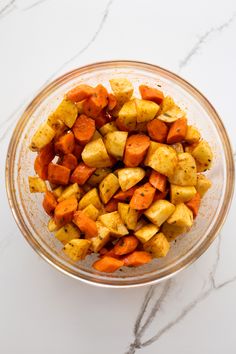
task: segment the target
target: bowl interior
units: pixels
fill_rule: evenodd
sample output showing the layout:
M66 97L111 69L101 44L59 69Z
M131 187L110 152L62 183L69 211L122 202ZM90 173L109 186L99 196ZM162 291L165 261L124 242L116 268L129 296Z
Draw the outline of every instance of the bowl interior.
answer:
M41 91L26 110L18 124L12 138L8 156L7 183L10 202L14 215L23 234L34 248L46 259L60 269L76 277L99 284L119 286L124 285L136 285L160 280L180 270L197 258L210 244L222 224L225 217L232 193L233 175L233 167L232 156L227 135L222 124L213 108L201 94L190 85L175 75L160 68L147 64L127 62L107 62L88 66L69 73L58 79ZM36 155L28 149L32 135L39 124L45 120L50 112L57 106L67 90L80 83L86 83L93 86L101 83L110 90L109 79L114 77L126 77L133 83L135 90L134 95L139 96L138 87L141 83L156 87L160 85L165 94L171 95L180 106L187 111L189 123L197 126L203 136L211 145L215 156L212 169L207 174L213 183L212 187L203 199L199 215L193 227L189 233L180 237L174 242L167 257L154 260L149 264L136 268L125 268L110 275L98 273L91 267L96 255L89 256L83 261L75 264L69 261L62 251L62 246L47 229L48 218L41 206L43 196L39 194L30 194L28 187L28 175L34 175L33 163Z

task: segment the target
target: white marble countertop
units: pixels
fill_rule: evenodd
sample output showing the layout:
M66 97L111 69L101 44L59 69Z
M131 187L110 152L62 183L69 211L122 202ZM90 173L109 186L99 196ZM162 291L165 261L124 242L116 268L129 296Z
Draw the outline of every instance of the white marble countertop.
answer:
M233 200L231 210L220 235L204 255L195 263L172 279L157 286L128 289L107 289L90 286L65 276L44 262L29 246L21 235L13 219L8 205L4 182L4 168L6 151L15 124L25 106L40 88L54 78L73 68L97 61L112 59L130 59L154 63L178 73L188 80L207 96L222 117L236 151L235 94L236 70L236 5L235 0L162 1L156 0L86 0L0 0L0 144L2 158L0 163L1 191L0 216L1 227L0 238L0 354L68 354L72 353L91 354L134 354L178 353L185 354L236 354L235 322L236 314L236 244L235 225L236 199Z

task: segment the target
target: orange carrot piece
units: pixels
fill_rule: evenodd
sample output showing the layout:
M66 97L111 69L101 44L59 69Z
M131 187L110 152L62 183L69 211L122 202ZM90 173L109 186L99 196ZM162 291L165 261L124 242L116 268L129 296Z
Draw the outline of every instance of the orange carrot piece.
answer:
M81 84L83 85L79 85L67 92L66 96L68 100L72 101L73 102L79 102L90 97L93 94L94 90L92 86Z
M133 252L137 247L139 242L135 236L125 236L121 238L120 238L116 244L115 245L113 250L114 250L115 255L119 256L127 254Z
M193 213L194 219L197 215L199 210L201 199L200 194L197 192L193 198L189 201L185 203L186 205Z
M115 211L119 210L118 209L118 203L119 201L113 198L105 205L105 211L108 213Z
M77 199L75 196L71 196L71 197L67 199L62 201L63 202L58 203L54 211L54 220L57 225L62 226L72 221L73 217L78 205Z
M145 85L141 85L140 84L139 89L142 99L153 101L157 103L158 104L162 103L164 96L163 92L155 88L152 88L148 86Z
M57 142L55 142L55 150L64 154L68 154L73 152L75 145L74 133L70 132L63 135L59 138Z
M100 249L99 252L100 256L104 256L108 251L108 249L104 247Z
M124 159L124 164L128 167L135 167L139 165L142 161L149 147L150 143L150 138L145 135L141 134L136 134L131 136L127 139L127 140L125 148Z
M110 111L114 109L117 104L117 100L115 96L111 93L108 95L108 110Z
M51 142L41 149L38 154L38 159L41 165L47 165L54 159L55 155L54 146L52 142Z
M168 144L172 144L183 141L185 138L187 131L187 119L185 118L181 118L177 120L171 125L169 132L168 131L167 142Z
M81 159L81 154L83 150L83 147L76 142L75 141L75 146L73 151L73 155L75 155L77 159Z
M93 118L97 117L102 110L102 109L106 107L108 103L108 93L106 89L103 85L99 84L94 90L94 92L92 96L84 101L83 105L83 109L86 115Z
M57 203L56 199L54 195L51 191L46 191L45 196L44 194L43 204L42 204L44 209L48 215L52 216L55 208L56 208L57 204Z
M77 119L72 129L76 138L81 145L85 145L90 141L94 134L95 130L95 121L92 119L83 114L77 118Z
M118 200L121 201L129 202L132 197L134 193L137 188L137 186L133 186L135 187L132 187L126 191L123 191L121 190L116 193L113 198Z
M152 258L150 254L144 251L134 251L134 252L130 254L123 258L124 264L126 266L132 266L136 267L150 262Z
M77 184L82 185L86 182L96 169L88 166L82 162L80 163L79 163L75 170L73 172L70 179L71 183L79 183Z
M160 143L164 143L166 140L168 132L168 128L166 124L163 122L157 119L153 119L153 120L147 123L147 127L148 133L151 139L155 141Z
M45 165L40 162L40 160L39 156L37 156L34 162L34 169L37 175L44 180L47 180L48 176L48 165Z
M58 184L67 185L69 181L70 173L70 169L67 169L69 168L57 164L49 163L48 168L48 181L54 184Z
M151 205L155 194L155 188L149 183L145 183L144 185L136 189L131 199L130 203L130 207L133 209L139 210L146 209Z
M102 111L98 116L94 118L95 122L96 128L100 129L101 127L109 121L105 113L105 112Z
M119 130L129 132L133 130L132 128L127 126L125 123L123 118L119 117L116 120L116 126L117 126Z
M111 257L107 256L104 256L104 257L100 259L93 263L93 268L97 270L97 271L110 273L114 272L124 265L124 261Z
M97 227L95 221L90 218L84 213L81 211L76 211L74 214L73 221L79 228L81 231L81 232L85 233L85 236L89 238L96 237L98 233Z
M61 165L70 169L70 170L74 170L76 167L78 163L77 160L76 156L71 153L69 154L67 154L63 156Z
M154 201L165 199L169 191L168 192L168 188L166 191L162 192L158 190L157 189L153 199L153 202L156 202Z
M156 171L152 170L151 174L149 178L149 181L152 186L162 192L165 192L167 183L167 177L164 175L163 175Z

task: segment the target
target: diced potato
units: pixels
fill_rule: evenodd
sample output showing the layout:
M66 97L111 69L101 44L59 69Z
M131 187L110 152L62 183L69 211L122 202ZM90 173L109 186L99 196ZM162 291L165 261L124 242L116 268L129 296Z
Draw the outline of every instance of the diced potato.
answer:
M67 199L72 196L75 195L77 199L80 199L81 193L80 188L77 183L73 183L75 184L70 185L63 190L59 198L58 197L58 202L60 202L66 199Z
M61 120L67 126L70 128L73 126L76 120L78 113L78 109L76 105L72 102L68 100L64 99L59 105L53 113L49 116L48 120L54 120L52 121Z
M197 180L196 189L199 194L200 194L201 198L203 197L208 190L212 186L212 182L205 176L201 174L198 174L197 176Z
M172 144L171 147L174 148L178 155L178 153L183 153L184 151L183 145L180 143L174 143L176 144Z
M123 157L125 146L128 135L128 133L123 131L115 131L107 134L104 138L104 143L107 150L109 154L117 158L118 159L122 159Z
M139 230L134 233L137 238L143 243L147 242L148 241L157 233L159 229L156 225L152 224L147 224L139 229Z
M159 114L162 114L169 110L176 105L175 104L175 103L172 97L170 96L165 96L160 106L160 109Z
M96 223L98 232L98 236L91 239L91 243L90 248L93 252L99 252L101 248L103 248L105 245L110 239L110 232L108 228L104 226L101 222L97 221Z
M102 167L109 167L112 165L111 160L108 154L105 146L102 139L101 138L94 141L92 141L86 144L82 152L82 158L85 164L89 166L90 167L95 167L97 168Z
M201 137L201 135L199 131L198 131L196 127L189 125L187 128L187 132L185 137L185 141L190 144L198 143Z
M83 114L84 112L83 106L85 101L86 100L83 100L75 103L77 107L78 113L79 114Z
M67 128L67 127L62 120L58 119L59 118L55 115L52 114L48 116L47 123L55 132L55 138L60 137L64 132Z
M184 203L192 199L197 192L194 186L180 186L172 184L171 183L170 190L170 199L171 203L175 204Z
M101 181L99 185L100 197L103 203L106 204L116 192L120 187L118 179L113 173L110 173Z
M156 171L168 177L172 176L174 172L178 162L178 159L176 151L171 147L166 145L167 146L162 146L158 147L154 153L153 153L149 159L148 166L153 168Z
M170 243L162 232L160 232L153 237L147 242L143 245L145 251L150 253L154 258L165 257L169 251L170 247Z
M118 212L116 211L114 212L108 213L101 215L98 219L98 221L101 221L103 225L107 227L110 231L112 235L117 237L121 237L128 234L129 233L126 227L123 223L121 218Z
M138 215L139 215L137 211L131 208L130 208L129 204L122 203L118 203L118 211L122 220L127 227L127 228L131 230L135 230L137 223L138 219Z
M47 189L45 181L40 178L36 176L29 176L28 178L30 193L35 193L39 192L42 193L47 191Z
M73 239L65 245L63 249L65 253L71 260L75 261L75 262L83 259L86 257L91 241L84 239Z
M112 90L117 99L118 103L124 103L129 100L132 96L133 92L133 86L131 82L128 79L124 78L117 78L109 80Z
M196 163L194 159L190 153L182 153L178 154L178 163L173 175L169 177L169 182L172 184L183 186L195 186L197 181L197 174Z
M134 100L130 100L123 105L119 112L118 117L118 122L128 130L135 130L137 122L137 114L136 105Z
M185 112L180 109L176 104L175 106L174 106L165 112L159 115L158 114L158 119L167 123L172 123L181 118L185 117Z
M89 204L86 208L83 209L83 213L87 215L90 218L95 221L96 221L99 215L99 211L93 204Z
M100 133L104 136L109 133L112 132L114 132L118 130L114 121L107 123L104 125L99 129Z
M162 229L161 230L164 234L169 242L174 240L179 236L182 234L183 234L188 231L188 228L184 227L178 226L175 224L170 224L167 222L166 222L162 225Z
M80 232L78 228L73 224L72 223L68 223L55 232L55 237L60 241L64 243L66 243L74 239L80 238Z
M140 99L135 99L136 108L137 112L137 123L147 122L153 119L155 119L154 118L159 110L159 105L156 103L151 101Z
M183 203L177 204L175 210L167 221L170 224L176 225L182 227L186 227L187 229L191 228L191 227L193 223L193 214L191 210Z
M98 168L92 175L89 179L88 182L91 186L95 186L99 184L111 171L111 169L109 168Z
M48 222L48 230L51 232L53 232L59 229L59 227L55 222L53 218L51 218Z
M167 220L174 211L175 210L175 206L173 204L166 200L158 200L152 204L144 213L145 216L154 224L159 227Z
M212 165L213 155L211 148L208 143L208 142L203 140L199 142L192 152L192 155L201 166L202 164L205 168L205 170L210 169L211 165Z
M31 140L30 148L32 151L36 151L41 149L45 146L51 142L55 135L55 131L52 129L50 125L49 125L45 122L46 123L42 123L34 134Z
M102 138L102 136L99 132L98 130L95 130L94 134L91 140L92 141Z
M52 190L54 191L52 191L55 197L58 198L60 197L64 189L62 186L60 186L54 189Z
M144 161L144 163L147 167L148 165L153 158L153 156L155 152L159 147L164 145L165 146L164 144L159 143L152 141L150 141L150 145L147 152L146 157Z
M83 196L79 202L78 208L79 207L80 211L81 210L85 208L90 204L91 204L94 206L99 210L103 207L102 206L98 193L98 192L96 188L93 188Z
M124 168L119 170L118 173L118 177L120 186L123 192L129 189L135 185L144 178L145 174L145 172L142 168L138 167L134 167L136 168Z

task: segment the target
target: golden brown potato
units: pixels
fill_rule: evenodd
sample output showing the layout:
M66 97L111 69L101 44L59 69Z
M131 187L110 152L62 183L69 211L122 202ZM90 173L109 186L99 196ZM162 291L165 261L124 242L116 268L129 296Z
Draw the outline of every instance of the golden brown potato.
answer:
M41 149L45 146L51 142L54 137L56 133L55 132L51 127L52 126L48 125L45 121L45 123L41 124L33 136L31 140L31 143L29 148L33 151L36 151Z
M98 193L98 192L96 188L93 188L83 196L79 202L79 209L81 210L85 208L89 205L91 204L99 210L103 207L102 206Z
M161 104L160 103L160 108L159 115L164 113L172 108L176 105L172 97L170 96L165 96Z
M63 249L65 254L72 260L74 261L78 261L83 259L86 257L91 241L84 239L73 239L66 244Z
M170 199L171 203L175 204L184 203L192 199L197 192L194 186L180 186L171 184L170 189Z
M98 168L89 179L88 182L91 186L96 186L112 171L110 168Z
M159 109L159 105L154 102L146 100L140 99L135 99L136 108L137 112L137 123L147 122L153 119L156 115Z
M103 136L104 136L109 133L112 132L114 132L118 130L114 121L107 123L100 128L99 130L102 135Z
M181 118L184 118L186 114L185 113L185 112L180 109L176 104L175 106L174 106L165 112L159 115L158 114L158 119L164 122L168 123L172 123Z
M102 139L101 138L94 141L92 141L86 144L83 150L81 155L84 162L87 166L92 167L100 168L101 167L110 167L112 164L111 160L108 154L105 146Z
M117 78L109 80L112 90L117 99L118 103L122 104L129 100L132 96L133 92L133 86L131 82L128 79L124 78Z
M128 133L127 132L119 131L115 131L107 134L104 138L104 143L107 150L110 155L113 156L118 159L122 159L123 157L125 146L128 135Z
M73 183L75 184L70 185L63 190L61 194L58 198L58 202L60 202L74 195L78 199L80 199L81 195L81 191L80 188L77 183Z
M178 226L175 224L170 224L167 222L166 222L162 225L162 229L161 230L164 234L169 242L173 241L174 240L179 236L182 234L183 234L188 231L188 228L184 227Z
M50 121L60 120L65 123L64 124L70 128L74 125L76 119L78 114L78 109L76 105L72 102L68 100L64 99L59 105L54 112L50 115L48 119Z
M156 225L152 224L148 224L143 226L134 233L137 238L143 243L147 242L148 241L157 233L159 229Z
M212 182L204 175L202 174L198 174L197 176L197 180L196 189L199 194L200 194L201 198L203 197L208 190L212 186Z
M192 226L193 222L193 214L191 210L183 203L179 203L181 204L176 205L175 211L172 214L168 219L167 222L170 224L176 225L182 227L189 229Z
M102 138L102 135L97 131L99 130L95 130L94 134L91 140L92 141Z
M204 168L203 172L204 171L211 168L213 158L213 154L211 148L206 140L201 140L193 150L192 152L192 156L195 158L196 162L200 164ZM199 167L198 170L200 171Z
M137 122L137 114L136 105L134 100L130 100L123 105L118 114L118 121L122 127L126 127L127 130L135 130Z
M182 144L180 143L174 143L176 144L172 144L171 147L174 148L177 153L177 154L185 152L184 151L184 149Z
M138 218L138 212L130 207L129 204L122 203L118 203L118 211L123 222L127 227L127 228L131 230L135 230L137 224Z
M144 249L145 251L150 253L154 258L165 257L169 251L170 247L170 244L165 236L162 232L160 232L153 237L147 242L143 244Z
M171 147L167 145L163 146L161 146L157 148L155 152L149 158L148 166L153 168L156 171L168 177L172 176L174 172L178 162L178 159L176 151Z
M91 239L91 243L90 248L93 252L99 252L101 248L103 248L110 239L110 232L108 228L104 226L101 222L97 221L96 224L98 232L98 236L95 237Z
M51 218L50 220L49 218L48 225L47 224L49 232L53 232L59 229L59 227L55 222L53 218Z
M196 163L194 159L190 153L182 153L178 154L178 163L173 175L169 177L169 182L172 184L183 186L195 186L197 181L197 174Z
M62 186L60 186L52 190L53 193L56 198L58 199L61 195L64 189Z
M74 239L80 238L80 232L78 228L73 224L72 223L68 223L55 232L55 236L59 241L68 243L70 241Z
M140 167L137 167L133 168L124 168L119 170L118 173L118 178L120 186L123 192L129 189L135 185L143 179L145 175L145 171L141 168Z
M102 201L104 204L108 203L108 202L120 187L118 179L113 173L110 173L101 181L99 185L100 197Z
M169 218L174 211L175 210L175 206L173 204L166 200L158 200L152 204L144 213L145 216L154 224L159 227Z
M200 133L197 129L196 127L189 125L187 128L187 132L185 137L185 141L190 144L198 143L201 138L201 134Z
M163 144L152 141L150 141L150 145L147 152L146 157L144 161L144 163L147 167L149 163L153 160L153 156L157 149L161 146L166 146Z
M45 181L40 178L36 176L29 176L28 178L30 193L38 193L36 192L42 193L47 191L47 189Z
M86 208L83 209L83 213L87 215L90 218L95 221L96 221L99 215L99 211L93 204L89 204Z
M123 223L121 218L118 212L116 210L115 212L107 213L102 215L98 218L98 222L99 221L110 230L111 234L116 237L121 237L125 235L129 234L129 233L126 227Z

